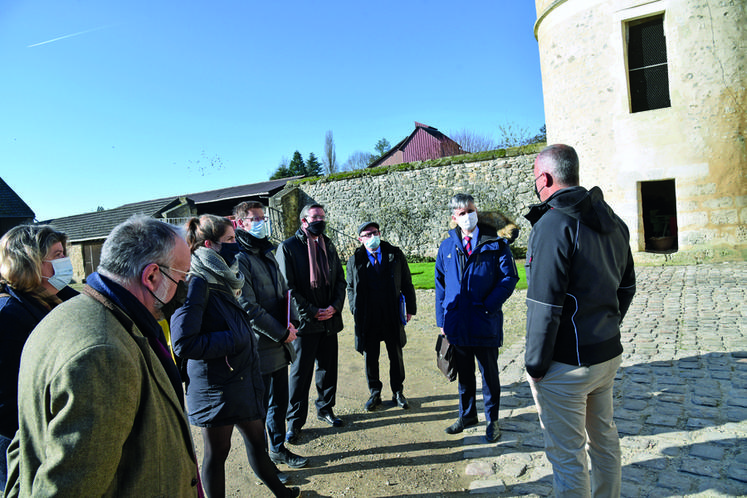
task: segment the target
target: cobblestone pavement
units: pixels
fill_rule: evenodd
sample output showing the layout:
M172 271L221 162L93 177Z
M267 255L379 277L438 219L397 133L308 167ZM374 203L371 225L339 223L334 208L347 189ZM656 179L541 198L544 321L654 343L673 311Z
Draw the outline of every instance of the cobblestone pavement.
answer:
M708 265L637 268L637 294L623 324L623 362L615 381L615 420L620 434L622 451L622 494L627 497L718 496L747 496L747 262ZM501 418L502 436L497 444L484 444L484 424L465 430L464 449L468 474L479 477L471 483L471 494L485 493L494 496L552 496L552 470L544 455L544 444L530 390L524 378L522 343L501 351Z

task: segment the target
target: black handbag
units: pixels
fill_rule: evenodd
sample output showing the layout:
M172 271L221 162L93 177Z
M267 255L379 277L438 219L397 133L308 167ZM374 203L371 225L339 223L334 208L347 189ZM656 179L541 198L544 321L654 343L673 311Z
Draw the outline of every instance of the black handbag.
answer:
M454 348L449 342L445 335L438 334L435 350L437 355L436 362L438 368L449 381L452 382L457 379L457 374L453 352Z

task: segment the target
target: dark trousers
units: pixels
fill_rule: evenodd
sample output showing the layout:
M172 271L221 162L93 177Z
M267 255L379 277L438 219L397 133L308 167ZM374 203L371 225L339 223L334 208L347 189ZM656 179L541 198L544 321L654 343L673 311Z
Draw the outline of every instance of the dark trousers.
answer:
M459 416L463 418L472 418L477 416L476 396L475 360L476 358L482 375L482 390L486 419L488 423L498 420L500 396L501 389L500 385L498 363L498 347L480 347L454 346L455 361L458 377L459 405Z
M269 449L277 453L283 445L285 436L285 421L288 404L289 396L288 367L284 367L274 372L263 375L263 381L265 385L265 389L264 402L266 410L266 428L269 439Z
M384 339L389 359L389 370L390 384L393 394L403 390L403 383L405 379L405 373L402 349L397 338ZM366 373L369 389L372 394L375 392L381 393L383 385L380 379L379 367L380 347L382 341L374 339L366 341L364 354Z
M300 430L305 424L308 413L308 400L311 381L315 363L316 367L315 383L317 391L316 408L318 414L330 413L335 405L338 370L338 340L336 334L328 335L324 333L299 336L294 342L297 358L291 365L289 377L289 402L287 414L288 429Z

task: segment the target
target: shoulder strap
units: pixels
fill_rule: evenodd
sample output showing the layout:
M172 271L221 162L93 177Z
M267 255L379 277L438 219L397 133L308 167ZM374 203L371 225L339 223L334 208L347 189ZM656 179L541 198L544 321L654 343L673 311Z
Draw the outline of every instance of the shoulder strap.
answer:
M114 315L126 329L132 331L134 327L134 322L124 312L105 296L88 285L85 285L81 292L102 304L114 314Z

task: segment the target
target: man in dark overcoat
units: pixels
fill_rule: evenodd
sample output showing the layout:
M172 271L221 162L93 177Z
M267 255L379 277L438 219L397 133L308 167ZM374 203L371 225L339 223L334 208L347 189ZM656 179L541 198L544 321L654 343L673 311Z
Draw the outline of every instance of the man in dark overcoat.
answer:
M280 269L291 291L292 302L298 313L300 323L294 345L297 358L290 367L286 442L295 444L307 417L309 392L315 364L317 397L315 404L318 418L334 427L342 427L343 421L335 415L333 409L336 399L338 364L338 342L337 335L343 328L343 321L340 313L344 306L345 292L345 280L341 263L335 246L324 233L326 226L326 212L321 204L308 204L302 209L299 217L301 225L295 235L285 240L278 248L276 258Z
M389 372L390 384L393 395L392 401L405 410L410 407L403 393L405 374L402 348L406 345L405 325L416 312L416 298L410 272L403 253L399 248L381 240L380 225L375 222L364 222L358 229L358 239L362 244L349 259L347 265L347 290L350 306L355 322L355 346L357 351L364 355L367 380L370 396L365 405L366 410L371 411L381 404L382 383L379 376L380 343L385 342L390 364Z

